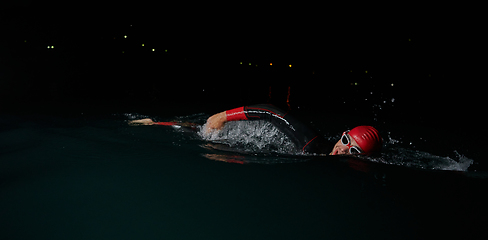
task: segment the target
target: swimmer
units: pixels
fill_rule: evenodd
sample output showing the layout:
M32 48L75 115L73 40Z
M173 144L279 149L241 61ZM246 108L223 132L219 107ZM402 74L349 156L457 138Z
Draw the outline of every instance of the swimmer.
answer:
M357 155L355 154L368 155L378 153L381 149L383 141L378 131L373 126L359 126L344 132L341 137L334 146L320 135L316 133L302 123L298 121L286 112L284 112L272 105L264 104L258 105L246 106L225 111L216 114L208 118L204 131L209 132L219 130L223 128L226 122L232 121L249 120L266 120L275 126L288 136L298 149L305 153L312 153L324 155Z
M272 105L266 104L258 104L260 105L245 106L221 112L214 115L208 118L203 130L207 134L213 131L217 131L223 128L227 122L231 121L252 120L263 120L268 121L284 133L294 144L299 149L304 153L308 153L324 155L370 155L380 152L383 141L378 131L373 126L359 126L344 132L339 140L334 145L312 130L304 124L298 121L291 115ZM132 120L128 124L135 125L168 125L168 122L155 122L150 119Z

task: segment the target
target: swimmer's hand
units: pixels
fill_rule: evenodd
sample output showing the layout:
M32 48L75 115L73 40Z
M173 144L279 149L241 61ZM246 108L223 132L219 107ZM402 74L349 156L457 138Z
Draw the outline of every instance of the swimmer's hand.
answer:
M208 133L209 133L215 130L219 130L222 129L227 121L226 111L223 112L215 114L207 119L207 123L205 125L205 132Z
M152 121L152 119L147 118L145 119L133 120L128 122L129 125L152 125L156 124Z

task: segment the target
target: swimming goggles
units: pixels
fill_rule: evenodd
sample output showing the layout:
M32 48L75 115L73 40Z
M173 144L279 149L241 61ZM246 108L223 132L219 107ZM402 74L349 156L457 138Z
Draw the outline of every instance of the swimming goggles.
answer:
M348 132L350 131L345 131L341 137L341 143L349 148L349 153L352 154L359 154L363 153L363 152L359 147L353 146L352 147L351 142L348 136Z

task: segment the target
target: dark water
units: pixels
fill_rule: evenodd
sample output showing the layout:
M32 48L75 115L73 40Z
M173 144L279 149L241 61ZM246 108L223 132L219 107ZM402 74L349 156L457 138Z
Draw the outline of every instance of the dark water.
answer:
M484 228L487 211L486 203L487 172L465 169L454 171L441 170L446 165L439 156L440 165L426 165L422 163L400 164L390 159L397 145L403 162L416 158L404 147L390 142L381 158L375 160L343 157L324 157L287 154L277 146L258 147L258 138L245 145L238 139L233 142L205 141L196 133L170 127L128 126L126 120L145 116L137 114L81 115L68 117L31 115L27 116L2 115L0 186L1 235L3 239L283 239L422 239L443 237L486 238ZM153 117L160 120L186 120L201 121L210 115L204 113L185 116ZM255 130L263 126L257 123L237 127ZM467 160L453 157L451 161L458 162ZM266 131L274 130L265 126Z

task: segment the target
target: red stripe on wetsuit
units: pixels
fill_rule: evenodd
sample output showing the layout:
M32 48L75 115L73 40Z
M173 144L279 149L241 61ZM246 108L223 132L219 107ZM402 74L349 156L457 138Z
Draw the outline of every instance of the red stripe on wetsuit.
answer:
M235 121L244 120L248 120L248 119L245 113L244 108L245 107L240 107L238 108L237 108L229 110L226 111L226 115L227 121Z

